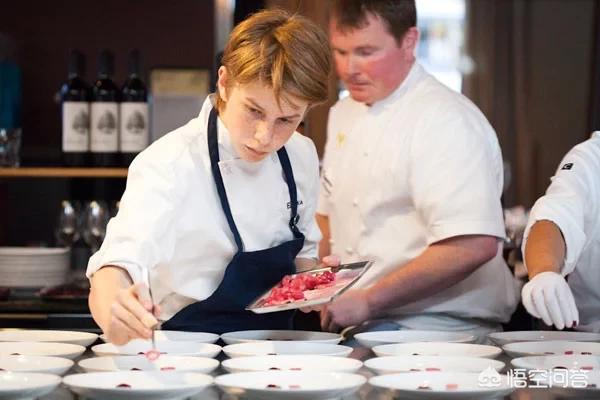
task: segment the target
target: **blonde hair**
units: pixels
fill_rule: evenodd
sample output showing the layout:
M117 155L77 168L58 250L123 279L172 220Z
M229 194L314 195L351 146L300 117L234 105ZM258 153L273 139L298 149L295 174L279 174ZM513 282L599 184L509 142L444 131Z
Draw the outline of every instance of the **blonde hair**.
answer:
M227 70L228 78L227 87L231 87L234 83L244 84L258 80L272 88L278 102L289 95L307 101L311 106L325 101L328 96L328 77L331 65L330 52L327 37L322 29L306 18L298 15L291 15L282 10L265 10L254 14L239 24L232 32L225 48L221 63ZM217 109L222 112L226 103L220 98L217 87Z

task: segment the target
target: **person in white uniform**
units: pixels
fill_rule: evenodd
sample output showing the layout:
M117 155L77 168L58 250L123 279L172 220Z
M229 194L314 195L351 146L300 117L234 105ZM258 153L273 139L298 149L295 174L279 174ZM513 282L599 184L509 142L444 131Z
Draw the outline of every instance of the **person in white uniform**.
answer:
M198 117L158 140L138 156L130 166L127 183L118 214L108 225L106 237L99 251L90 258L87 273L91 281L90 306L94 319L113 343L120 344L135 338L149 338L153 327L161 320L163 329L220 332L244 329L289 329L292 315L287 312L257 315L245 310L247 305L286 275L315 264L320 233L314 219L319 187L318 157L313 142L295 131L308 109L327 98L330 56L325 33L309 20L280 11L263 11L240 23L231 34L218 73L217 93L207 98Z
M591 138L570 150L561 162L545 194L533 206L524 234L522 247L525 264L530 280L522 289L522 301L527 311L536 318L540 318L548 325L554 325L557 329L572 328L583 331L600 332L600 130L592 134Z
M372 259L375 263L354 288L338 298L321 312L321 327L331 331L363 324L356 330L407 329L474 331L482 341L486 333L501 330L501 323L507 322L518 303L518 284L502 258L500 250L505 233L500 199L503 181L502 156L494 130L474 104L464 97L441 84L415 61L414 52L419 38L414 1L400 0L333 0L330 15L330 42L337 71L351 96L338 101L330 111L327 140L322 170L322 186L317 218L324 236L320 246L320 255L337 254L343 262Z

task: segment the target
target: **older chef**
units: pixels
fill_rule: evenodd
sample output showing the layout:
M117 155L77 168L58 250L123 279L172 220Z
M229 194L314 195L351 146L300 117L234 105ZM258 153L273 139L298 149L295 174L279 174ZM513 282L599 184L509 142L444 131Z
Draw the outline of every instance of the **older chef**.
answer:
M324 234L319 255L339 254L344 262L371 258L376 263L358 283L358 289L348 291L321 312L321 324L324 329L333 330L369 322L358 329L422 329L471 331L484 340L487 332L501 330L501 323L508 321L518 302L518 285L503 260L499 249L505 233L500 199L503 181L502 156L494 130L479 110L466 98L441 84L415 61L414 54L419 35L416 25L415 1L407 0L333 0L330 18L330 42L337 70L351 96L336 103L330 111L327 142L322 172L322 187L317 218Z
M530 314L559 329L572 327L584 331L600 332L600 130L593 133L590 139L576 146L564 157L544 196L537 201L531 211L522 246L524 257L530 280L522 289L522 300L525 307Z
M314 218L319 184L317 152L311 140L294 132L309 107L326 99L330 60L325 33L307 19L280 11L262 11L237 26L229 38L218 74L218 90L205 101L198 117L154 143L132 163L118 215L109 223L106 238L100 250L90 259L87 272L91 280L90 306L94 318L113 343L123 343L133 338L148 338L157 319L164 320L163 329L221 332L243 329L290 329L292 315L288 312L258 315L245 311L245 306L287 274L293 273L302 261L307 265L315 262L320 234ZM148 282L155 305L149 300Z

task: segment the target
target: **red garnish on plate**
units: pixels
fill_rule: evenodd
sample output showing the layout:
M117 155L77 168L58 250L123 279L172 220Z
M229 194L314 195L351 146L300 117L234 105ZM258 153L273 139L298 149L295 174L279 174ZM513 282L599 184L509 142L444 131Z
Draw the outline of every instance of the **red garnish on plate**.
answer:
M270 367L269 370L280 370L280 368L276 367Z
M153 349L154 350L150 350L145 353L146 358L150 361L154 361L158 359L160 357L161 353L161 352L158 351Z
M282 388L278 385L274 384L269 384L265 387L267 388L274 389L279 389Z
M548 352L544 352L544 354L553 355L554 353L555 352L550 352L546 351Z
M171 370L175 370L177 368L170 366L164 366L166 367L161 367L160 370L163 371Z
M412 368L408 370L410 371L408 372L417 372L422 370L416 368Z
M416 389L423 390L432 390L431 387L430 387L427 385L421 385Z
M424 370L426 371L430 371L428 372L435 371L441 371L441 369L439 368L433 367L429 367Z
M137 368L133 367L135 368L132 368L129 370L134 371L141 371L141 369Z
M595 388L598 386L595 384L587 384L586 388Z
M291 370L298 371L302 370L302 368L298 367L293 367L289 369Z
M457 390L458 388L458 384L452 383L448 383L450 384L446 384L446 389L449 390Z
M300 389L301 387L300 385L294 384L293 385L289 385L289 388L292 389Z
M118 388L131 388L131 385L130 385L126 383L122 383L115 386Z
M594 367L592 366L583 366L579 369L584 370L590 371L594 369Z
M592 353L590 352L581 352L582 355L592 355Z
M9 355L22 355L19 353L12 353Z
M563 366L557 366L553 368L556 369L562 369L567 370L569 369Z
M572 355L574 352L572 350L568 350L563 353L566 355Z

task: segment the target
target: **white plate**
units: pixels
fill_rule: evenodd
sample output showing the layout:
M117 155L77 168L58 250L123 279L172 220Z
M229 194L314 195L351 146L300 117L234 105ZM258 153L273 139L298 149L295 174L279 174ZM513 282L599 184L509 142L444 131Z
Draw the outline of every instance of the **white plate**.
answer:
M218 334L203 332L172 331L168 330L156 330L154 334L155 336L155 340L184 341L204 343L215 343L219 338ZM99 337L105 342L109 342L104 334Z
M133 368L145 371L160 371L164 368L174 368L175 371L209 373L216 369L219 365L219 361L212 358L183 356L177 356L163 355L154 361L150 361L143 355L136 355L132 356L114 356L94 357L79 361L77 364L87 372L131 371Z
M24 329L20 330L0 331L0 342L46 342L67 343L88 346L92 344L98 337L98 335L93 333L73 331L45 330L30 330Z
M100 372L70 375L65 377L62 382L74 392L89 399L102 399L121 400L140 399L149 400L171 398L184 398L196 395L212 384L213 380L210 376L198 373L172 372L145 372L136 371L132 372ZM118 384L130 384L131 388L118 388Z
M0 398L4 400L20 399L37 398L45 395L53 391L61 383L61 378L55 375L38 373L10 372L0 372Z
M540 342L518 342L506 344L502 348L508 355L514 358L519 357L541 355L600 355L600 343L586 342L552 341L544 341Z
M286 371L333 372L345 372L352 373L357 371L364 365L361 361L354 359L329 356L307 355L275 355L273 356L262 356L240 357L224 360L222 363L223 368L232 373L241 372L279 370Z
M9 355L20 355L43 356L50 356L61 357L70 359L74 359L80 356L87 349L83 346L73 344L46 342L2 342L0 345L0 356Z
M368 382L373 386L392 392L394 396L404 399L458 399L462 400L477 399L495 399L510 394L514 389L509 384L507 376L499 374L492 370L492 374L496 374L497 382L485 381L481 374L475 373L446 373L442 372L436 373L424 373L420 372L383 375L372 377ZM456 388L449 388L445 385L457 385ZM419 389L419 387L427 387L430 389ZM483 386L487 384L489 387Z
M69 359L57 357L41 356L34 356L16 355L14 356L0 356L0 370L16 372L34 372L58 375L63 375L73 366L74 362Z
M378 357L389 356L403 356L412 355L435 356L459 356L489 358L495 358L501 353L501 349L494 346L474 344L458 343L432 342L423 342L421 343L403 343L382 345L373 347L372 350Z
M600 372L596 371L590 371L585 378L585 382L583 382L589 386L584 388L578 387L572 387L574 383L570 382L569 387L563 387L559 384L553 385L550 392L562 398L585 399L600 399Z
M355 374L327 372L319 372L313 373L307 372L263 371L261 372L246 372L221 375L215 379L215 383L228 394L253 399L272 400L301 399L320 400L337 398L349 395L358 390L366 381L365 377ZM268 385L278 385L280 388L269 388Z
M347 346L325 343L291 342L272 341L270 342L258 342L240 343L224 346L222 351L231 358L237 357L250 356L275 355L319 355L345 357L349 355L353 349Z
M232 344L248 342L267 341L292 341L317 342L337 344L342 340L342 336L339 334L325 332L293 330L249 330L247 331L238 331L225 333L221 335L221 339L227 344Z
M593 370L598 371L600 370L600 357L587 355L559 355L555 356L531 356L515 358L511 360L511 364L516 368L531 370L552 370L558 368L562 369L575 370L581 369L591 371Z
M541 341L555 341L559 340L564 341L595 342L600 342L600 333L599 333L564 331L511 331L506 332L496 332L488 334L488 338L496 344L502 346L509 343L518 342Z
M506 366L503 362L491 359L474 357L448 356L390 356L388 357L377 357L365 361L364 365L378 374L385 374L405 372L464 372L479 373L489 368L500 371Z
M196 356L213 358L220 353L221 347L215 344L194 342L161 340L156 342L156 350L164 354L187 356ZM92 351L98 356L129 355L139 355L152 350L152 342L143 340L133 340L125 345L119 346L109 343L97 345L92 347Z
M365 332L354 335L354 338L362 345L370 348L379 345L394 343L431 342L473 343L477 340L474 335L456 332L432 331L408 330L394 330L392 331L381 331Z

